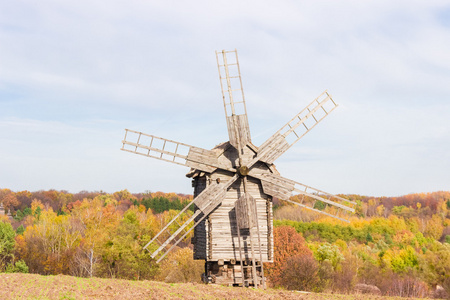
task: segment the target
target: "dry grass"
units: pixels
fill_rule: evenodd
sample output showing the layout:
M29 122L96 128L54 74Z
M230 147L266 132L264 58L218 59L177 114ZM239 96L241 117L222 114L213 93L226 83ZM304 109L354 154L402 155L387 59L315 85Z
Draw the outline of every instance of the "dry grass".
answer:
M317 300L334 299L339 300L362 299L366 300L385 299L406 299L404 298L388 297L361 295L315 294L271 289L261 290L190 283L171 284L154 281L134 281L114 279L92 278L81 278L63 275L53 276L44 276L33 274L2 274L0 276L0 299L126 299L181 299L185 300L196 299L291 299Z

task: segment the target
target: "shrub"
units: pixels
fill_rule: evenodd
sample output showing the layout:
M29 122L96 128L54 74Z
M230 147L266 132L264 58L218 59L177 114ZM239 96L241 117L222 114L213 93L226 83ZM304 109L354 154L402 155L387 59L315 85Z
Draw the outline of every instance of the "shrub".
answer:
M28 273L29 271L28 267L24 261L22 260L20 260L14 263L14 264L12 263L7 266L5 272L8 273Z
M338 267L333 277L332 288L333 291L337 291L340 293L350 293L354 288L356 282L356 278L358 265L358 257L351 255L347 255L343 261Z
M317 290L317 286L319 282L318 273L318 264L312 256L304 255L295 255L295 256L288 258L286 262L281 271L281 276L280 285L290 290L315 291Z
M331 264L335 269L337 266L344 258L337 245L332 245L328 243L326 243L318 247L314 254L317 260L320 262L327 260L330 261Z
M159 274L157 276L158 279L163 281L172 283L179 282L201 282L201 276L204 271L204 261L193 260L193 251L188 248L182 248L173 253L170 253L168 258L164 260L159 270Z

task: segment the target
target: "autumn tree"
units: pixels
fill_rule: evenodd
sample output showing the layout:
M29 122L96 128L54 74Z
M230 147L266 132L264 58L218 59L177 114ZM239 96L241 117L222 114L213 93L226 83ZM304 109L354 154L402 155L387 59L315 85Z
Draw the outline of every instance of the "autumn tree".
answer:
M332 245L328 243L319 246L315 252L314 251L314 255L319 262L322 262L327 260L330 262L334 269L338 266L338 265L344 258L337 245Z
M26 190L22 191L20 191L16 193L15 194L17 199L19 203L18 208L22 210L23 210L30 206L33 198L32 197L32 193Z
M173 283L178 282L201 282L201 276L204 271L204 261L194 260L193 257L193 251L189 248L185 248L181 248L169 254L167 258L164 259L158 272L157 279L167 282Z
M71 217L83 227L83 232L81 241L74 253L74 262L71 268L71 273L74 275L84 277L93 277L96 273L96 269L97 265L100 260L98 247L105 235L101 230L105 223L103 203L97 199L92 200L84 199L81 203L79 200L71 204Z
M102 259L101 270L108 273L109 276L114 278L135 279L151 279L155 274L157 268L149 252L143 249L144 244L140 239L140 221L138 216L139 212L134 208L127 211L124 215L123 219L119 222L117 227L110 232L109 239L105 240L101 250L101 255Z
M75 250L74 257L74 262L71 267L71 273L78 276L88 277L97 276L110 277L111 275L107 268L108 263L105 254L109 241L114 237L115 231L119 223L122 216L117 212L115 206L116 200L106 195L99 195L92 199L86 199L72 203L71 217L78 222L82 226L83 230L82 238L79 245Z
M442 244L435 242L430 245L431 251L426 251L426 253L420 256L419 261L419 268L422 275L431 286L442 285L450 297L450 244Z
M431 219L430 220L429 219L425 228L424 234L426 237L430 237L436 240L440 239L444 229L444 227L442 224L442 218L437 215L433 215Z
M15 193L10 193L5 196L4 196L2 201L5 209L5 211L10 211L8 212L14 211L14 207L16 207L20 204L16 197Z
M288 260L293 257L298 257L290 261L293 262L300 263L303 261L307 261L311 262L310 266L314 269L314 263L310 261L312 260L300 258L304 256L312 257L312 253L307 246L305 240L301 234L297 233L293 227L287 226L281 226L274 229L274 264L265 264L264 268L270 283L274 286L287 286L287 282L282 280L282 274L289 271L284 268L288 267ZM307 272L315 272L311 270Z
M70 216L58 215L50 208L47 210L43 210L40 214L34 225L27 227L24 233L16 238L17 244L17 253L20 258L24 260L29 267L31 272L43 274L70 274L70 263L73 257L73 252L79 243L81 238L82 228L77 225ZM38 205L34 212L41 210Z
M354 287L357 282L357 276L358 264L360 263L360 259L354 255L347 253L341 263L337 266L332 279L332 285L331 287L333 291L337 291L341 293L349 293L353 291Z

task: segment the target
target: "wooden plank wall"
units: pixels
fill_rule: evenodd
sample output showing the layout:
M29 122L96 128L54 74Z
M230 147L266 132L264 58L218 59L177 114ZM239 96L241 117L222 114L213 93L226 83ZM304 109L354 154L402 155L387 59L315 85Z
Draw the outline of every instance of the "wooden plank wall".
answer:
M225 200L222 203L210 216L211 224L211 241L208 245L212 254L207 260L216 260L221 259L228 260L232 259L240 261L239 250L239 244L234 203L244 192L242 181L238 180L232 186L227 193ZM268 231L268 212L267 208L268 197L263 192L257 180L249 178L247 186L248 192L252 195L255 200L258 217L257 220L259 226L262 256L264 261L269 261L269 254L270 234ZM244 259L251 259L250 242L250 235L248 230L241 230L241 245L243 252L248 252ZM256 261L260 259L257 234L256 228L253 228L253 243Z
M216 209L200 224L194 229L194 259L204 259L208 261L216 261L220 259L227 261L233 260L240 261L239 248L239 242L236 223L235 202L244 192L242 179L238 179L229 189L224 200L220 206ZM259 180L254 178L248 177L247 189L251 196L255 199L257 211L261 245L261 250L264 262L269 262L273 261L273 231L272 220L273 218L271 197L264 193ZM214 173L194 178L194 196L198 195L207 186L209 182L220 180L220 182L227 182L234 174L230 172L217 169ZM248 254L242 259L251 259L250 240L250 236L248 230L241 230L241 249ZM237 159L237 153L233 153L233 148L229 148L219 159L226 160L234 165ZM256 261L260 260L257 231L255 226L252 231L253 239L253 244ZM246 147L244 155L244 161L247 162L251 160L255 154L250 148ZM263 163L256 163L253 169L258 168L262 171L268 172L267 166Z

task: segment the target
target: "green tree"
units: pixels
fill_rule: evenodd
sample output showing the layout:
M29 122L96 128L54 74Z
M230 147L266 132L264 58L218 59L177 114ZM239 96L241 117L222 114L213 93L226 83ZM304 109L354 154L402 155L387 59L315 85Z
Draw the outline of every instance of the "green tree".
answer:
M24 233L25 229L23 225L20 225L16 230L16 234L18 235L22 235Z
M328 260L335 269L337 266L344 258L337 245L332 245L328 243L326 243L318 247L314 254L316 259L320 262L322 262Z
M394 248L386 251L382 258L383 262L384 263L391 268L394 272L399 273L405 272L411 269L418 267L418 256L414 248L409 245L402 249Z
M8 263L9 263L13 260L14 256L15 236L15 232L10 223L0 221L0 271L3 271Z
M8 273L28 273L29 271L29 269L25 262L22 260L20 260L14 263L10 263L6 268L5 272Z
M421 275L425 279L428 284L432 286L441 285L447 292L450 296L450 244L443 243L435 242L429 245L432 251L426 251L426 253L420 257L419 262L419 268Z
M324 210L326 205L325 204L324 202L320 201L316 201L314 205L314 208L322 211L323 210Z
M155 264L148 251L143 249L143 244L139 238L139 233L140 222L137 213L137 209L130 208L126 213L116 228L111 228L113 231L101 250L102 263L99 269L104 276L108 274L109 276L114 278L135 279L150 279L154 277L158 268Z
M367 243L371 242L375 242L374 241L372 236L369 231L366 236L366 241Z

